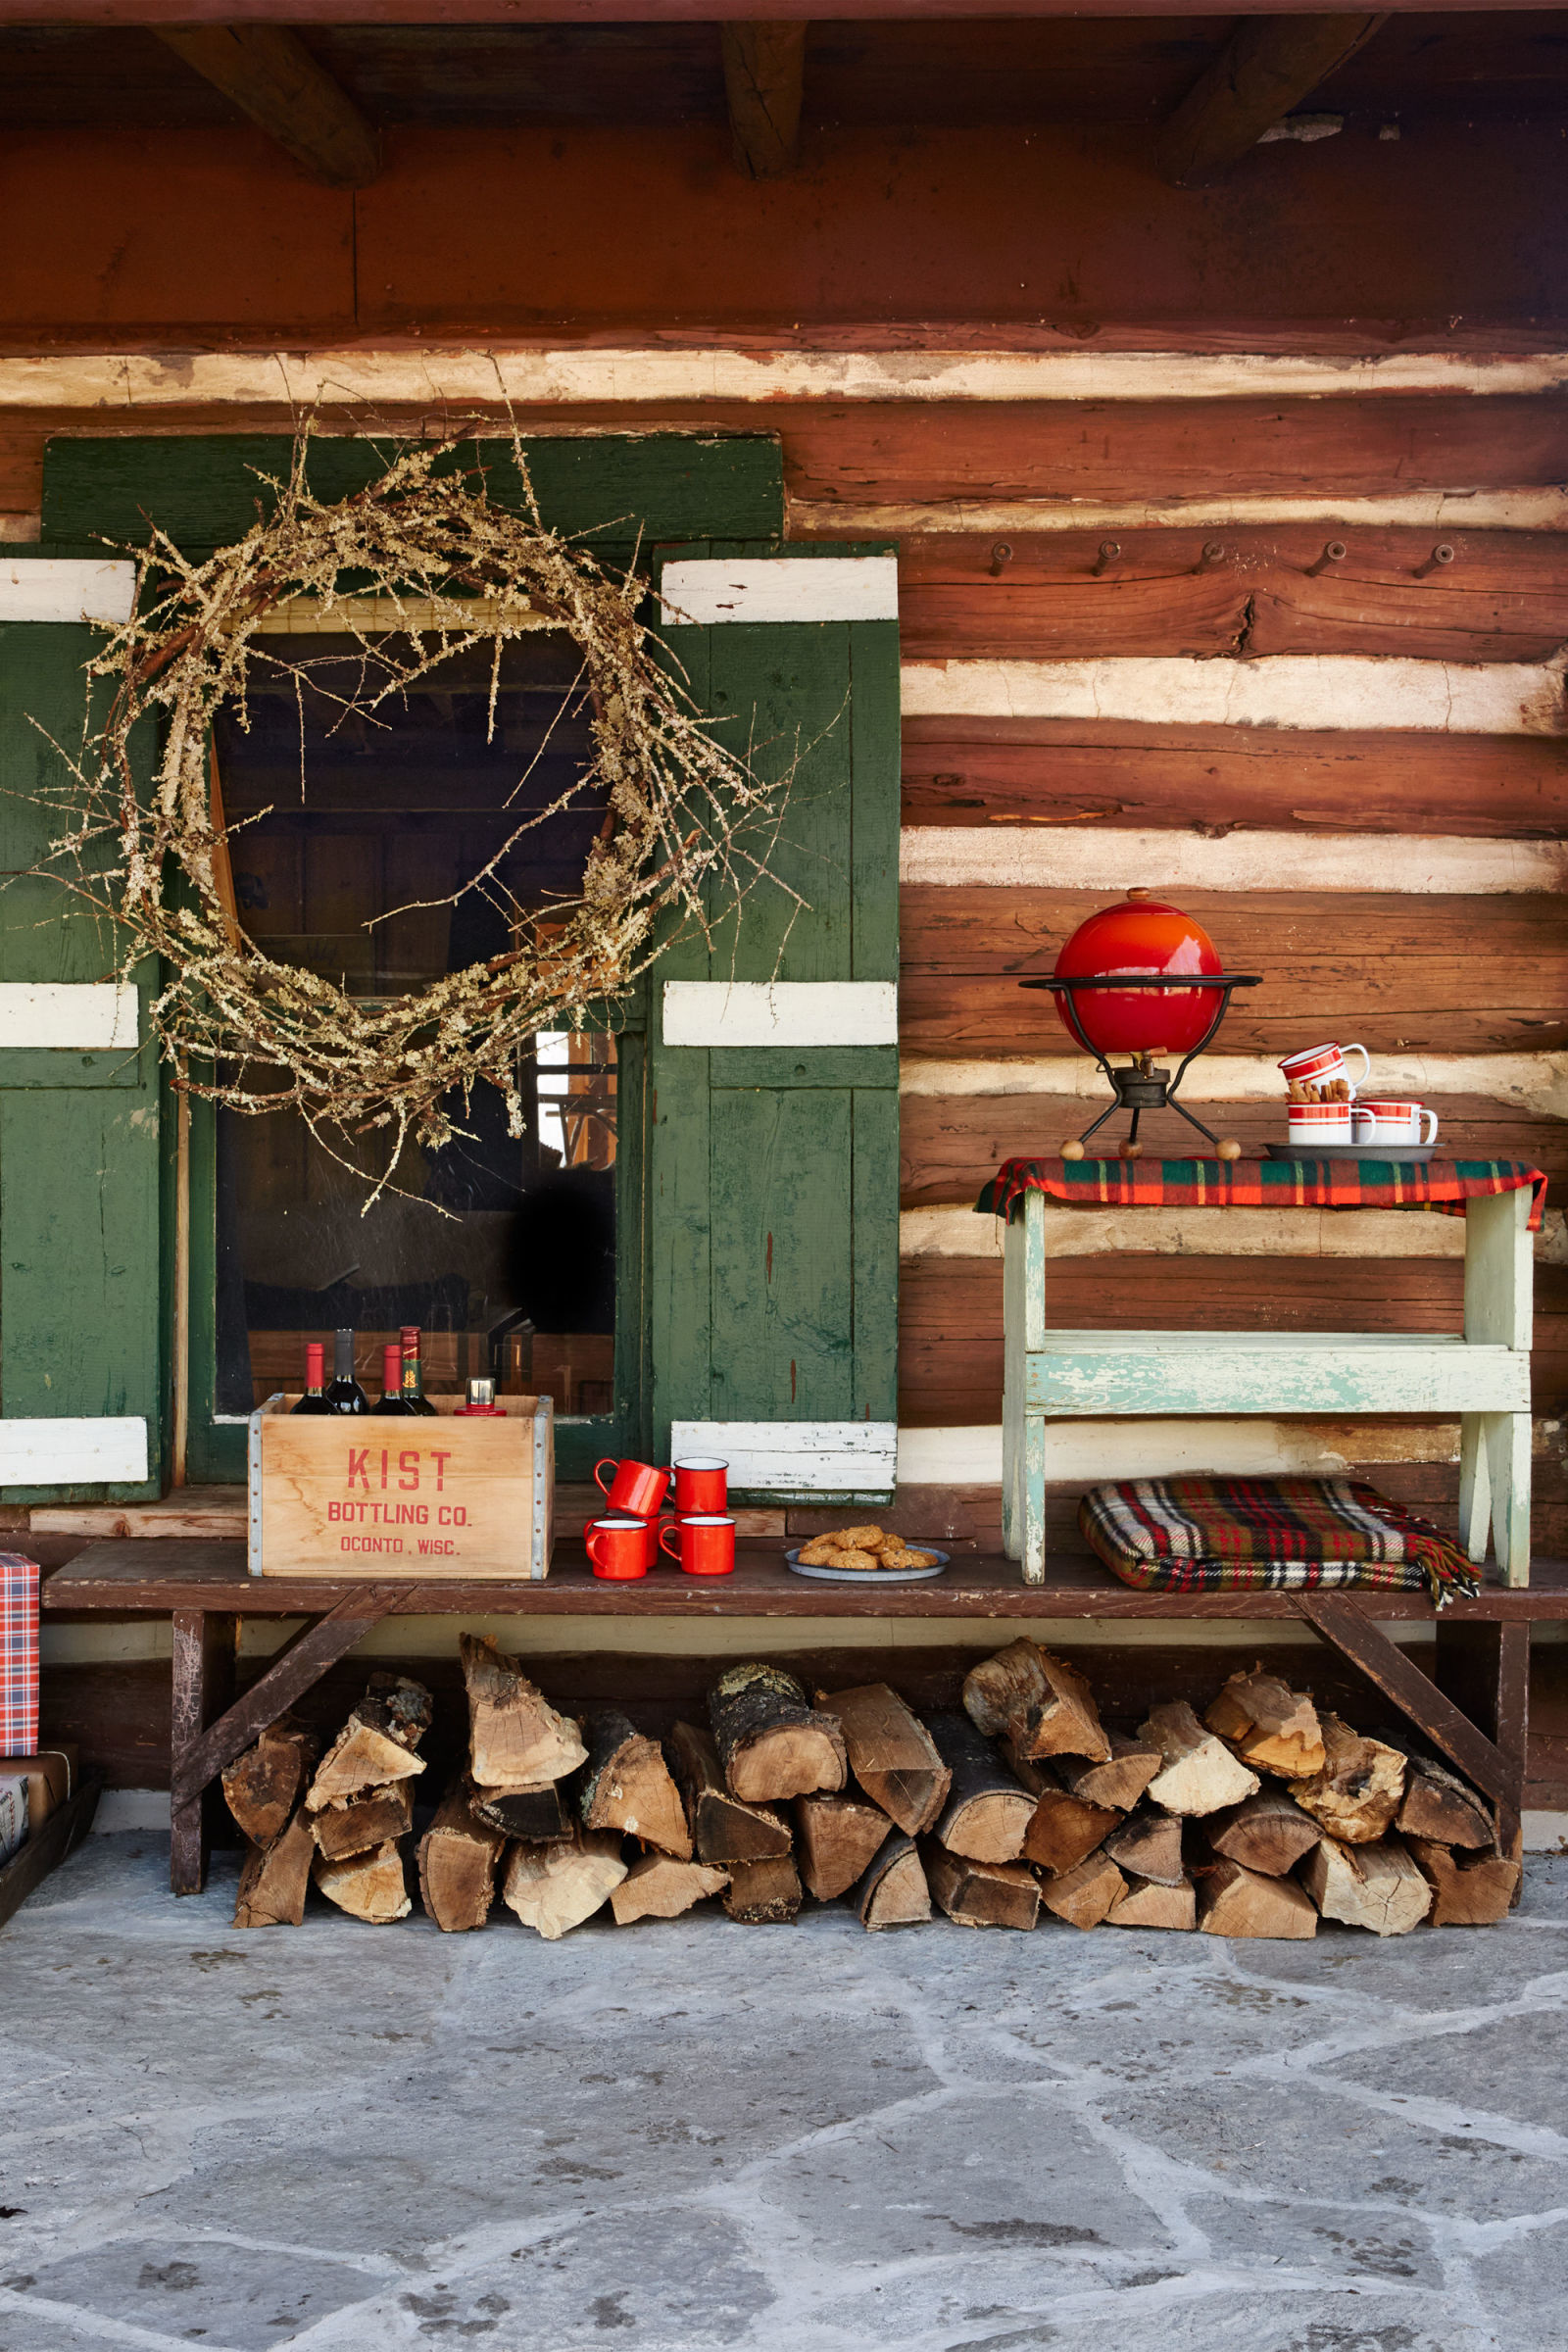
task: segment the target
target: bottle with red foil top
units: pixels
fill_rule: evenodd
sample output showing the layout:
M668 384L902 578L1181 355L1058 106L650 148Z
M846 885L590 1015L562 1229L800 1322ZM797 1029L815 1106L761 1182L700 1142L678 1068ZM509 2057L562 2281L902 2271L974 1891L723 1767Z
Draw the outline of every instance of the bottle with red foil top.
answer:
M401 1365L401 1394L405 1404L411 1413L417 1416L435 1416L436 1408L423 1395L419 1343L420 1335L418 1327L407 1326L400 1328Z
M401 1342L391 1342L383 1346L383 1395L372 1410L378 1415L412 1416L412 1409L403 1393L403 1355Z
M455 1417L506 1417L505 1408L495 1401L494 1383L490 1378L476 1377L468 1380L466 1401L456 1409Z
M291 1410L294 1415L328 1415L333 1409L325 1397L324 1343L309 1341L306 1345L305 1391Z

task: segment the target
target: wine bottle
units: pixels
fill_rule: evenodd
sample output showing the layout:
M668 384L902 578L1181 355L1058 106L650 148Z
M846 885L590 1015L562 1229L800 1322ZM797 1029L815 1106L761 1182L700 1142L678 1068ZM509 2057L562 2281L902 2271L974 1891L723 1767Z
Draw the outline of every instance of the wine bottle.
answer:
M294 1414L316 1415L328 1414L333 1410L324 1394L324 1343L309 1341L306 1345L305 1391L291 1410Z
M324 1393L328 1408L335 1412L349 1414L368 1414L370 1409L365 1392L354 1374L354 1334L351 1328L341 1328L334 1333L334 1374Z
M372 1411L378 1415L412 1416L413 1408L403 1393L403 1358L401 1343L393 1342L383 1346L383 1394Z
M468 1380L466 1401L456 1409L455 1417L505 1417L505 1408L494 1400L494 1382L491 1378L476 1377Z
M419 1416L435 1416L436 1408L424 1396L422 1388L422 1367L420 1362L418 1327L401 1327L401 1350L402 1356L401 1391L406 1405L411 1412Z

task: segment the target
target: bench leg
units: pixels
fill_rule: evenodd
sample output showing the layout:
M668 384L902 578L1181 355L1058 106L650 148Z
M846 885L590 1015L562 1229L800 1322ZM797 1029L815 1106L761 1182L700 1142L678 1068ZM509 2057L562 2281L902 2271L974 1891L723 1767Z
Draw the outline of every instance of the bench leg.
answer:
M1486 1441L1486 1424L1490 1416L1474 1413L1461 1415L1461 1440L1459 1496L1459 1537L1472 1562L1483 1563L1487 1555L1491 1519L1491 1501L1489 1452Z
M1528 1624L1440 1619L1436 1628L1435 1681L1503 1754L1508 1770L1508 1787L1497 1807L1499 1848L1506 1857L1519 1860L1522 1850L1522 1810L1528 1743L1530 1633Z
M1531 1532L1532 1419L1528 1414L1487 1415L1486 1448L1490 1483L1493 1535L1496 1560L1504 1584L1523 1588L1529 1584Z
M1029 1585L1045 1583L1046 1542L1046 1421L1042 1415L1032 1414L1025 1419L1022 1472L1023 1533L1023 1581Z
M237 1619L233 1614L178 1609L172 1613L172 1715L171 1722L172 1779L176 1793L171 1808L171 1887L177 1894L199 1894L205 1884L210 1840L208 1815L213 1799L203 1790L179 1797L182 1763L209 1724L229 1706L233 1694Z

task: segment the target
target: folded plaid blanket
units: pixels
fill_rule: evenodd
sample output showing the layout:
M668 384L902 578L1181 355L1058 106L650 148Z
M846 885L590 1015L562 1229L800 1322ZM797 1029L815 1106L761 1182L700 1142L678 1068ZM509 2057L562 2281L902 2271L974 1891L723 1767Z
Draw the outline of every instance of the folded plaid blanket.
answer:
M1092 1548L1121 1581L1138 1589L1178 1592L1357 1586L1385 1590L1428 1590L1438 1609L1454 1596L1476 1597L1480 1582L1465 1553L1437 1528L1363 1484L1346 1479L1191 1477L1107 1483L1090 1490L1079 1505L1079 1525Z

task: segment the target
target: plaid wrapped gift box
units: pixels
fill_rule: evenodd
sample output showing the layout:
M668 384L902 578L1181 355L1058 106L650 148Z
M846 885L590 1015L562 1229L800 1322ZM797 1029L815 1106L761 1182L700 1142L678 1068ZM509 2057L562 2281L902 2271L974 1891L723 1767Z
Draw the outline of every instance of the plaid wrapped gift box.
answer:
M1137 1589L1181 1592L1359 1586L1387 1590L1427 1590L1439 1609L1453 1597L1475 1597L1480 1583L1464 1552L1438 1529L1363 1484L1348 1479L1192 1477L1107 1483L1090 1490L1079 1505L1079 1526L1094 1551L1121 1581Z
M0 1553L0 1756L28 1755L36 1750L38 1738L39 1640L39 1570L36 1563L20 1555Z

